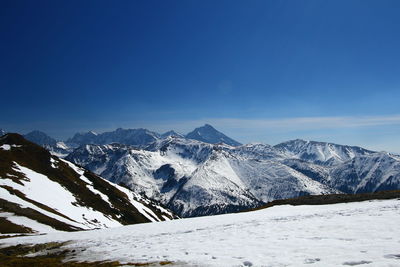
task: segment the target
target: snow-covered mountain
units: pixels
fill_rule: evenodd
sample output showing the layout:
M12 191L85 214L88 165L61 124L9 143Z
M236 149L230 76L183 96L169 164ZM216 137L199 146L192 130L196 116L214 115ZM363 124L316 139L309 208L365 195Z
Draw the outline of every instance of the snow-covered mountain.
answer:
M347 193L354 193L373 192L385 190L393 190L400 189L400 157L384 152L377 152L366 155L355 157L341 165L337 166L331 170L330 176L331 178L328 182L329 185Z
M323 142L307 141L299 139L288 141L274 146L274 148L280 152L288 158L296 158L307 161L328 166L331 166L343 163L356 157L366 155L373 153L374 152L358 147L341 145Z
M400 189L400 157L386 152L375 152L358 147L341 145L329 143L299 140L293 140L275 146L276 149L283 154L284 158L283 163L314 179L331 187L346 193L373 192L385 190L389 190Z
M204 126L196 128L192 132L188 133L185 137L191 139L213 144L222 143L233 146L237 146L241 145L240 143L228 137L224 134L216 130L215 128L208 124L205 124Z
M140 150L129 146L115 144L98 146L94 145L81 146L68 156L68 160L85 167L117 184L124 184L136 192L145 193L148 197L159 200L181 216L194 216L223 213L241 210L258 206L267 201L282 198L287 198L307 194L326 194L338 191L320 183L280 162L271 160L267 152L263 155L262 151L271 151L271 147L267 145L265 150L247 146L242 148L219 144L214 145L194 140L174 137L170 137L153 143L144 150Z
M51 154L45 149L25 139L17 134L6 134L0 138L0 210L1 232L49 232L57 230L68 231L120 226L128 224L167 220L173 218L172 213L150 200L123 187L113 184L86 170Z
M184 137L172 130L161 135L144 129L119 129L115 131L98 134L91 132L76 135L67 141L70 146L79 146L68 156L68 160L85 167L114 183L124 185L137 192L159 201L182 216L194 216L232 212L258 206L268 201L310 194L327 194L337 192L355 193L360 192L372 192L388 189L400 189L399 157L383 152L375 152L358 147L311 141L297 140L288 141L274 146L258 143L241 145L208 125L196 129ZM69 153L71 148L58 141L55 146L44 145L52 154L66 155L58 152L57 147L61 146L60 150ZM36 142L44 144L44 138L37 138Z
M263 144L250 144L233 147L225 144L211 144L190 139L171 136L165 139L160 139L141 149L117 144L98 146L99 145L82 146L69 155L68 159L91 170L115 183L125 184L134 191L144 193L149 197L158 200L182 216L195 216L231 212L258 206L265 202L311 194L328 194L338 192L354 193L359 192L373 192L381 190L400 188L400 160L397 156L381 152L375 152L356 147L346 146L328 143L298 140L290 141L274 146Z
M6 132L2 129L0 129L0 136L2 136L6 134Z

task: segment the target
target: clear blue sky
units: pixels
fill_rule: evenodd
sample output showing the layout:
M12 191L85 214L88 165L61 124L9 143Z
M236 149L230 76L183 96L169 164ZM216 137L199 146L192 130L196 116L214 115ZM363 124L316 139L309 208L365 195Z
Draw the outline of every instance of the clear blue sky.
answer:
M358 1L284 0L220 1L99 1L29 1L7 0L0 3L0 73L1 105L0 128L10 131L26 132L37 128L59 138L65 138L77 131L94 130L101 132L119 127L130 128L144 127L158 131L173 129L184 132L207 122L242 142L258 141L273 144L289 139L300 138L359 145L374 149L400 152L400 1Z

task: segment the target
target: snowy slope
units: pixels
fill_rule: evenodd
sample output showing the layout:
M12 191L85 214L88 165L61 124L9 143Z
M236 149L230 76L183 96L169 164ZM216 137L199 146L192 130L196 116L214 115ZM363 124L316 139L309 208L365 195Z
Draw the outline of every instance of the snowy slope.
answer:
M75 251L68 260L85 261L117 260L123 263L148 263L164 261L172 261L174 266L359 266L398 266L400 258L399 252L400 232L398 225L400 218L400 200L386 200L315 206L278 206L253 212L184 219L165 222L127 226L117 228L71 233L59 233L42 236L20 237L0 240L1 246L71 241L61 249Z
M22 136L15 134L7 134L0 139L0 217L5 218L4 224L9 224L10 229L19 229L24 232L47 232L59 230L65 231L113 227L127 224L172 219L173 215L168 211L134 192L111 183L69 162L52 155L44 149L26 140Z

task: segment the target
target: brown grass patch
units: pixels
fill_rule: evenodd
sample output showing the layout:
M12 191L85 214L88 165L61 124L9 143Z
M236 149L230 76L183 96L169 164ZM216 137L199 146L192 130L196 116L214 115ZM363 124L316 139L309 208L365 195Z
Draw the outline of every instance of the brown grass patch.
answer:
M0 249L0 265L3 267L12 267L16 266L27 267L51 267L55 266L78 267L93 267L97 266L104 267L127 266L163 266L173 264L169 261L165 261L145 263L131 263L123 264L117 261L103 261L89 262L65 261L65 259L72 251L62 249L62 246L66 243L49 242L51 243L39 244L30 246L26 245L20 245L3 248ZM46 252L46 255L30 257L25 257L28 254L37 252Z
M275 200L255 209L247 210L248 211L252 211L267 208L278 205L318 205L333 204L342 203L357 202L371 200L376 200L393 199L400 198L400 190L393 190L391 191L385 191L370 193L348 194L341 194L319 195L313 195L303 196L296 198L287 199L279 200Z

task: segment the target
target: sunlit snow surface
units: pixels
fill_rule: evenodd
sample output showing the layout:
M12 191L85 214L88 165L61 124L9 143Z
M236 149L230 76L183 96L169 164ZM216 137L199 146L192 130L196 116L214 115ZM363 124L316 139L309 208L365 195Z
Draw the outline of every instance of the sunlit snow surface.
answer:
M3 245L74 240L66 247L79 252L73 259L82 261L117 260L124 262L151 262L165 260L176 262L178 266L325 266L400 266L400 200L386 200L343 204L312 206L278 206L254 212L184 219L172 221L142 224L108 229L69 233L53 233L43 236L26 237L0 240Z

